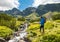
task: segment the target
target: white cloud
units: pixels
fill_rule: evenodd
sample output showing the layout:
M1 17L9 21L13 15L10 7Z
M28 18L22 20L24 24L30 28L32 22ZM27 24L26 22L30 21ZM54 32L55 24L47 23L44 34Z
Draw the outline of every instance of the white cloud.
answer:
M11 9L15 7L16 8L18 8L20 4L19 3L18 1L20 0L0 0L0 10L4 10L3 11Z
M34 4L33 2L32 7L36 7L40 5L48 4L55 3L60 3L60 0L34 0Z

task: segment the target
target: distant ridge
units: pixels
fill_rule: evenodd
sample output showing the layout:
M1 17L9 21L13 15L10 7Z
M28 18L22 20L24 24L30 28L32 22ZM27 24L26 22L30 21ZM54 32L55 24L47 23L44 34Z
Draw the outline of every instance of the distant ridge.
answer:
M42 15L50 11L52 11L50 12L56 11L60 12L60 3L55 3L57 4L51 4L43 5L39 5L37 8L33 7L29 7L22 11L18 10L20 9L14 8L12 10L4 11L0 11L1 14L1 12L4 13L11 14L12 15L16 15L27 16L34 12L38 13L38 15Z

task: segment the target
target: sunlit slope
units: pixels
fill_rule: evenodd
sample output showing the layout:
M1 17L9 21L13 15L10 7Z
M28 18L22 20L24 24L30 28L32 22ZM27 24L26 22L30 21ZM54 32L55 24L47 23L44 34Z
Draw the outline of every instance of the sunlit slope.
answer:
M55 21L56 22L52 21L47 21L45 24L45 28L44 26L45 30L45 33L44 34L40 33L40 24L35 24L33 22L27 30L28 33L27 38L28 38L33 42L60 42L60 24Z

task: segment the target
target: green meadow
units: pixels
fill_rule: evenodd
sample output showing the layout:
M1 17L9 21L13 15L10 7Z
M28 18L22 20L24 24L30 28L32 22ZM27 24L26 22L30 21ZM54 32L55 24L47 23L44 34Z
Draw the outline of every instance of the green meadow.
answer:
M48 18L46 18L46 22L44 26L44 30L45 32L43 33L40 32L40 23L36 23L36 22L40 22L40 17L36 15L35 11L34 13L32 13L32 14L25 17L21 17L20 15L19 17L14 17L15 16L9 15L10 14L0 13L0 37L4 38L5 39L9 37L11 38L13 35L14 32L18 31L21 28L19 28L21 24L23 24L23 23L28 21L29 24L29 27L27 28L26 32L28 32L28 34L27 35L26 38L27 38L32 41L31 42L60 42L60 12L52 12L52 15L51 16L49 15L50 14L50 12L47 13L45 15L43 15L44 17L48 17ZM30 19L27 20L26 18L30 18ZM48 16L50 16L49 18ZM34 14L35 14L35 15ZM30 17L31 17L31 18Z

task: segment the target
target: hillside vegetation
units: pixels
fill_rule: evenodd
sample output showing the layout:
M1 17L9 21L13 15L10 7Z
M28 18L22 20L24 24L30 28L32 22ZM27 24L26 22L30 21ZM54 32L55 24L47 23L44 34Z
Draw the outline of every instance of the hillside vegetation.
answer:
M32 23L27 30L28 33L27 38L28 38L33 42L60 42L60 24L56 23L58 22L51 21L47 21L45 24L45 28L44 26L45 30L45 33L44 34L40 32L40 24L38 24Z
M40 30L40 24L38 23L34 23L34 22L30 24L29 28L27 30L28 33L27 38L31 40L33 42L60 42L60 19L59 15L60 17L60 12L49 12L44 15L42 16L46 17L46 21L47 20L44 26L45 32L46 33L41 33ZM39 22L38 20L37 22ZM35 20L35 22L36 22L36 21Z
M13 35L13 32L18 31L18 28L22 22L21 22L17 20L16 19L16 18L10 15L4 13L0 13L0 37L1 37L5 39L9 37L10 39Z
M23 22L28 22L29 23L29 27L27 28L26 32L28 32L27 37L30 41L31 39L31 42L60 42L60 3L56 4L50 4L44 5L40 5L36 8L32 7L27 8L21 12L21 11L15 8L11 9L13 10L4 11L0 11L0 37L4 38L5 39L9 37L10 39L13 35L13 32L15 32L19 30L20 29L20 25L23 24L25 23ZM40 16L42 16L46 17L46 22L44 26L45 32L46 33L41 33L40 30Z

